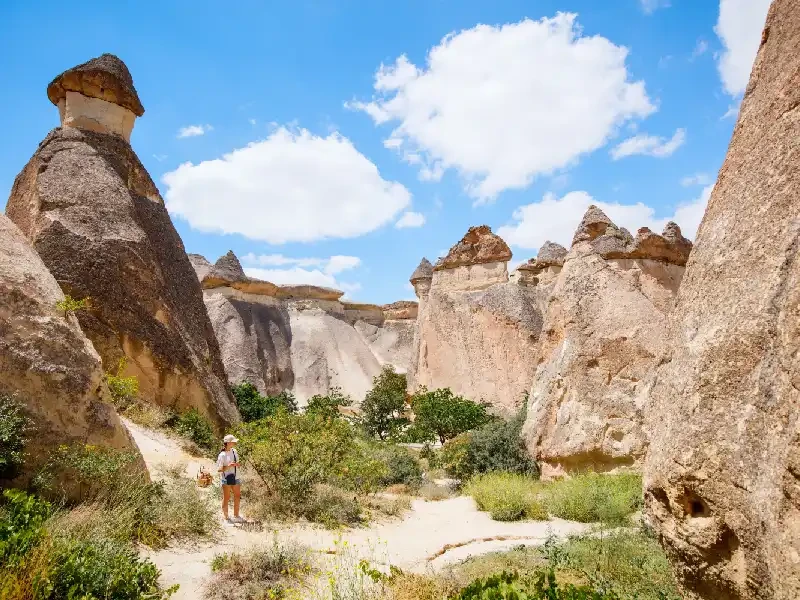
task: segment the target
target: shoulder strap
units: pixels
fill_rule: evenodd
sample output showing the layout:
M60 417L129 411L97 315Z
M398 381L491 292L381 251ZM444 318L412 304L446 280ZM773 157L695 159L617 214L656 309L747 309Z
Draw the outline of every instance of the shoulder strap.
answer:
M232 450L234 458L234 462L237 462L238 464L238 455L234 447ZM238 467L234 466L234 473L236 479L237 472L237 468Z

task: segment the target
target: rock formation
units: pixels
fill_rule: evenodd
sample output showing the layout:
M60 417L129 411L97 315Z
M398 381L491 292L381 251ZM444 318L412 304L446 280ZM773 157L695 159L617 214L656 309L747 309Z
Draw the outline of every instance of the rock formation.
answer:
M218 339L227 376L232 383L250 382L265 394L274 394L287 389L293 391L301 405L314 394L326 394L333 387L339 387L356 401L360 401L372 385L372 380L384 364L391 364L400 372L406 372L410 360L417 303L405 302L385 306L342 302L342 291L310 285L278 285L248 277L234 254L230 251L213 265L197 254L190 257L204 290L204 299L211 322Z
M545 245L536 260L521 267L520 283L535 282L549 287L542 296L546 309L524 433L531 453L540 461L543 478L589 468L600 472L641 465L647 447L641 402L636 399L664 347L667 314L671 311L691 245L673 222L668 224L662 237L643 227L634 239L626 230L617 228L599 208L591 205L577 229L570 253L555 245Z
M507 262L512 257L508 246L486 226L472 228L433 269L425 258L410 279L420 301L410 389L449 387L456 393L477 401L481 399L492 404L498 412L511 413L519 407L531 382L536 346L543 319L533 289L509 281Z
M109 399L99 356L81 330L75 315L58 311L56 304L65 298L56 281L23 235L12 222L0 213L0 394L13 395L24 404L35 424L35 432L30 437L25 468L25 473L33 473L44 462L54 447L71 441L101 445L135 452L135 445L119 420L113 407L104 400Z
M775 0L771 7L729 149L703 219L670 322L669 348L654 379L648 412L652 440L645 468L645 510L656 528L674 566L686 599L795 599L800 597L800 329L800 67L800 0Z
M80 324L101 356L106 369L113 368L122 356L129 358L125 374L138 376L142 399L182 409L195 406L219 427L239 419L227 386L218 347L202 301L202 293L183 246L154 183L128 142L134 119L144 112L126 66L115 56L105 55L62 73L48 86L48 96L59 108L62 125L49 133L14 183L6 212L31 242L64 291L77 298L91 297L93 309L79 313Z

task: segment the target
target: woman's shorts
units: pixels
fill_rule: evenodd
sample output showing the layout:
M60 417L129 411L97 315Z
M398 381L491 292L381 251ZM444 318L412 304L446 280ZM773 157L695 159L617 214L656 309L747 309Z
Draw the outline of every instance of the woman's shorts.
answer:
M230 484L227 484L224 476L220 477L220 484L223 486L228 485ZM234 485L239 485L241 484L241 480L238 478L237 478Z

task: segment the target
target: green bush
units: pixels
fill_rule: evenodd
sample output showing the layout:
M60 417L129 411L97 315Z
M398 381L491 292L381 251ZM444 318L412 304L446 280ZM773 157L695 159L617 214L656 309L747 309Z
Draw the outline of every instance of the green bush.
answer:
M282 410L291 413L297 413L297 403L293 394L289 391L284 391L274 396L264 396L260 394L255 386L247 381L230 387L244 422L250 422L273 416L277 411Z
M406 394L407 384L405 375L396 373L391 364L383 367L381 373L373 379L373 387L366 395L361 405L361 423L369 435L384 440L398 435L410 423L406 415L407 409Z
M475 467L473 457L471 453L472 432L465 432L447 441L442 448L439 455L439 463L445 470L449 476L465 482L475 473Z
M139 385L137 377L133 376L124 377L123 374L127 364L127 359L123 356L119 361L117 366L116 373L105 373L105 379L110 391L113 403L119 408L124 410L130 407L136 402L139 392Z
M174 424L175 431L180 435L190 440L202 448L207 450L212 451L216 448L216 440L211 423L196 408L191 408L178 416Z
M19 468L23 465L25 454L24 450L28 441L28 437L32 429L32 422L26 414L23 405L14 397L0 393L0 479L13 479L19 472Z
M417 488L421 485L422 479L422 469L418 460L405 447L394 445L379 446L376 458L385 464L387 469L386 475L380 479L380 485L387 486L397 484L404 484L413 489Z
M86 310L90 308L90 298L88 297L78 300L69 295L65 295L64 299L57 302L55 306L59 310L64 312L65 319L69 314L73 314L80 310Z
M0 565L19 565L27 554L40 543L45 534L44 524L53 512L50 504L20 490L8 489L3 492L3 504L0 508Z
M490 422L471 432L469 450L470 467L473 473L484 473L500 471L534 476L538 476L538 467L529 455L522 439L521 432L525 419L526 412L524 406L518 415L507 421L498 419Z
M493 520L512 521L524 518L543 520L548 518L547 512L538 498L537 491L537 482L531 478L518 474L498 472L475 476L468 484L465 491L468 495L472 496L480 510L489 512Z
M362 521L362 510L358 500L354 493L337 487L325 484L318 484L314 489L310 498L303 511L303 516L311 521L322 524L329 528L335 528L344 525L353 525Z
M522 580L517 573L509 573L505 572L474 581L455 596L455 600L620 600L618 596L612 592L597 591L587 586L576 586L572 584L557 584L555 572L551 570L546 572L540 571Z
M633 473L615 474L605 474L587 473L554 481L543 487L542 499L550 514L564 519L582 522L603 522L613 524L624 524L632 513L642 506L642 476Z
M38 582L38 599L90 599L113 598L117 600L157 600L171 597L177 587L162 592L158 583L159 571L153 563L139 557L135 549L128 545L108 540L80 540L56 538L53 548L53 553L46 579Z
M456 395L448 388L442 388L431 391L427 391L424 387L411 398L411 405L414 415L414 422L410 430L411 439L419 441L432 441L438 439L442 444L461 433L483 425L492 419L487 410L489 405L485 403L477 403Z
M333 419L342 417L341 408L347 407L352 404L352 399L348 396L342 393L341 389L333 386L327 395L314 395L309 399L305 410L306 414L318 416L327 419Z

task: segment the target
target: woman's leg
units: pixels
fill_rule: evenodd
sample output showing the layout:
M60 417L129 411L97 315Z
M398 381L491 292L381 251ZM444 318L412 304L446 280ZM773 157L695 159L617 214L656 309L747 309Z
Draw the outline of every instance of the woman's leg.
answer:
M222 511L223 515L226 520L228 519L228 507L230 499L231 491L231 486L226 485L222 485L222 496L223 494L222 503Z
M234 518L238 518L239 516L240 498L241 488L240 484L235 484L237 485L231 486L233 491L234 509Z

